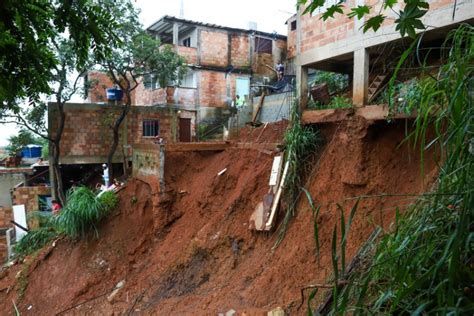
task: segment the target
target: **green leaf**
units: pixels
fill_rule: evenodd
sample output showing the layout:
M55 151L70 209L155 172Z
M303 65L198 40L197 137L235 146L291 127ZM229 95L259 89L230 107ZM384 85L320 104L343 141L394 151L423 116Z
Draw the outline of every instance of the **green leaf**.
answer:
M384 9L390 8L394 8L392 7L399 1L397 0L385 0L384 5Z
M343 8L342 4L338 3L338 4L333 5L328 8L327 7L326 13L325 11L321 17L322 18L324 22L325 21L329 18L334 18L334 14L337 13L343 14Z
M303 14L311 13L315 11L318 8L323 6L325 1L323 0L313 0L307 8L306 6L305 12L304 10ZM306 2L306 0L302 0L304 1L305 4Z
M348 17L352 18L356 16L359 20L360 19L366 14L369 14L372 7L370 6L365 5L361 6L360 5L354 8L351 8L351 12L348 15Z
M371 29L375 32L380 28L385 19L385 16L381 14L372 17L365 22L363 26L363 31L364 33Z

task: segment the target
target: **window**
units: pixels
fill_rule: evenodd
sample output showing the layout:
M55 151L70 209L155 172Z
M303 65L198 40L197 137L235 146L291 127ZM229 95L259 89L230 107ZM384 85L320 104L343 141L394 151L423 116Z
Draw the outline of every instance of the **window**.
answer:
M143 125L142 136L145 137L155 137L159 135L159 120L143 120Z
M272 40L264 38L259 37L255 37L255 52L260 53L267 53L271 54L272 52Z
M160 88L158 81L157 76L153 74L145 74L144 77L144 85L145 89L149 89L154 90Z
M194 71L190 70L188 70L186 74L182 80L181 81L180 87L189 88L197 88L196 78L196 74Z
M291 22L290 26L290 30L292 31L296 30L297 26L297 21L295 20Z
M182 42L182 46L191 47L191 38L189 37L187 38L185 38Z

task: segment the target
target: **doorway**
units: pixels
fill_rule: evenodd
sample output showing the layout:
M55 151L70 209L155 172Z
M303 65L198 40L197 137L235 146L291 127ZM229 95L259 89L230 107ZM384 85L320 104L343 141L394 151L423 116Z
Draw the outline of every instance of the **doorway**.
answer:
M189 118L179 118L179 141L182 142L190 142L192 141L191 132L191 119Z

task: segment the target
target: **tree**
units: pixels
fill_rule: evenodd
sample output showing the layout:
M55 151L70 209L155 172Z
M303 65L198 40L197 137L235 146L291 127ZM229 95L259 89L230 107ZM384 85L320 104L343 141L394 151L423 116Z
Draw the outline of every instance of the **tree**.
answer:
M382 7L384 10L389 9L393 12L397 13L398 17L395 21L396 26L396 30L400 32L401 36L408 35L413 38L416 36L416 30L423 30L426 28L420 19L428 12L429 6L428 2L421 0L404 0L404 7L396 12L395 9L395 5L398 4L399 0L383 0ZM386 16L381 11L367 19L363 25L363 31L366 32L371 29L376 32L385 20ZM365 4L350 8L350 12L346 14L350 19L356 17L359 19L372 13L373 13L373 6ZM304 5L307 5L303 13L312 13L318 8L323 6L326 0L297 0L297 7ZM344 14L342 0L331 6L322 14L321 18L325 21L329 18L334 18L334 14Z
M114 31L117 36L124 42L123 46L113 48L110 57L98 60L99 64L108 74L112 80L123 92L125 97L125 101L118 116L111 125L113 140L108 153L107 160L109 174L109 178L113 179L113 170L112 165L113 157L117 149L119 141L119 131L120 127L130 110L132 103L132 92L140 85L140 78L146 75L154 75L157 77L161 87L165 87L171 82L179 82L185 74L186 70L185 62L184 58L176 54L170 46L160 47L160 42L152 37L144 31L138 19L138 11L127 1L114 1L107 2L107 6L115 16L120 16L117 27Z
M100 1L78 0L71 1L51 0L2 0L0 6L0 109L9 109L17 113L20 109L19 105L22 100L27 100L32 104L38 102L43 94L48 95L52 93L50 82L55 68L60 62L51 41L63 35L69 38L73 53L77 61L76 65L77 69L83 68L91 51L98 58L104 58L110 51L110 47L119 41L112 31L116 25L114 17L101 5Z
M25 129L21 129L17 135L10 136L8 139L9 144L7 145L6 149L8 152L10 156L18 156L20 155L23 148L27 145L32 144L36 144L41 143L39 139L32 134L29 130Z
M49 87L53 101L50 105L57 111L56 122L53 122L56 128L53 130L50 125L51 130L48 134L48 127L46 126L45 119L48 106L45 102L41 101L32 106L16 109L3 109L0 113L0 123L13 123L17 124L26 130L47 141L51 147L50 168L53 178L53 196L57 198L65 205L66 201L59 162L61 152L60 147L66 120L66 114L64 110L64 105L81 89L79 82L85 71L85 69L77 73L76 69L79 62L73 43L70 39L60 37L50 41L55 48L54 53L54 57L58 62L50 72L50 78L48 79Z

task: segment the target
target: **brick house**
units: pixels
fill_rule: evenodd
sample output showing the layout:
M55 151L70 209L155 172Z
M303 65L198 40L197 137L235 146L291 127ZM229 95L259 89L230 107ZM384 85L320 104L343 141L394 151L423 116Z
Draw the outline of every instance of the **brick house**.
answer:
M344 10L347 14L351 7L365 4L373 7L371 14L378 14L379 11L387 17L381 28L375 33L371 30L364 34L361 28L368 17L348 19L346 15L336 14L335 18L324 21L319 18L326 8L340 1L334 0L327 0L324 6L311 14L302 14L306 7L300 7L296 15L288 19L288 58L294 60L296 68L297 80L301 93L301 101L303 108L307 102L308 90L308 73L315 69L343 73L349 76L352 87L353 104L358 107L370 104L370 94L369 87L380 74L390 75L390 68L400 55L400 51L407 42L402 39L399 32L395 30L394 20L398 17L394 11L381 9L383 2L371 0L360 1L350 0L343 2ZM474 16L474 2L470 0L453 1L449 0L428 0L430 7L428 12L422 19L428 29L423 38L422 47L439 47L448 31L463 22L472 23Z
M65 165L86 164L100 164L106 162L107 155L112 139L112 132L109 125L121 114L122 106L86 103L69 103L65 105L66 120L61 143L61 154L60 163ZM169 143L177 142L181 136L179 123L180 118L188 118L191 125L194 112L182 110L175 107L143 106L133 106L121 125L119 144L114 161L120 163L130 158L132 147L138 145L154 144L157 134ZM48 113L48 124L50 133L55 130L58 123L56 107L50 103ZM194 126L190 127L194 131ZM193 136L188 133L189 137Z
M164 16L146 30L151 34L160 39L163 45L173 45L178 53L185 58L188 65L188 71L185 78L175 90L173 95L167 99L165 90L160 88L155 78L151 75L144 78L143 84L138 87L136 93L136 104L147 106L161 104L172 103L184 109L195 109L198 115L196 119L200 122L205 121L212 121L219 118L225 108L230 105L237 95L247 98L250 94L250 84L257 82L271 81L276 74L265 65L274 66L278 61L286 59L286 36L247 29L239 29L192 21L168 16Z

